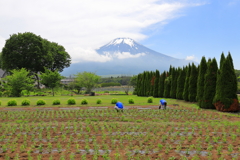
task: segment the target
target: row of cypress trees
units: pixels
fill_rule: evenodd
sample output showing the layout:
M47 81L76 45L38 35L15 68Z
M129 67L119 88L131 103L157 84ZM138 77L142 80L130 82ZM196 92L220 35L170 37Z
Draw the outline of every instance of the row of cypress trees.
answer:
M237 78L235 74L231 55L229 52L226 58L222 52L219 69L217 62L215 58L206 60L203 56L200 63L201 64L197 66L193 63L186 66L182 68L179 67L177 68L170 66L169 71L165 71L161 74L158 69L155 72L151 71L145 71L142 73L138 74L137 85L135 89L138 96L149 96L167 98L171 98L183 100L191 102L198 102L200 108L211 109L215 109L222 111L236 111L240 110L238 104L238 99L236 94L237 88Z

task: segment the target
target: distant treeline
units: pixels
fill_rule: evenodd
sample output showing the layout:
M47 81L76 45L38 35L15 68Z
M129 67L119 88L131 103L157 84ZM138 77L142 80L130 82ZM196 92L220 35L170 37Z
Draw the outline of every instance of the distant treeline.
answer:
M101 78L99 83L103 86L104 85L115 86L119 86L119 84L122 85L128 85L132 77L130 76L119 76L117 77L113 77Z
M120 83L110 82L108 83L101 83L101 87L105 87L116 86L121 86L121 84Z
M240 81L240 70L235 70L235 73L237 77L239 83Z
M240 70L235 70L235 73L238 78L240 75Z

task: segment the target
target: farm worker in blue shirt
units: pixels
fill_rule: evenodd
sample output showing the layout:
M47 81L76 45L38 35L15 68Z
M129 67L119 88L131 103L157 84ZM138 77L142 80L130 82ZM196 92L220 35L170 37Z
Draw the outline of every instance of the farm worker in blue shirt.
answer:
M166 109L167 103L164 99L162 99L161 98L160 103L159 109L163 108L161 109Z
M122 103L118 101L115 106L114 108L118 111L120 110L123 111L124 107Z

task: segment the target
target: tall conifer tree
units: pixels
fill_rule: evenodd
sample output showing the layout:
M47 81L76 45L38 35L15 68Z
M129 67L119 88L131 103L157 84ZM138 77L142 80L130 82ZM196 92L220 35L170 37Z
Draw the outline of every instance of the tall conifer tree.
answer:
M215 109L215 106L212 104L214 96L215 96L216 89L217 73L218 69L217 62L215 58L211 59L213 60L209 60L207 66L208 64L206 75L205 73L204 84L204 90L203 99L200 106L201 108L210 109Z
M158 97L163 97L164 93L164 88L166 76L166 72L165 71L160 75L159 82L158 88L159 86L158 91Z
M228 54L227 58L229 58L231 66L231 69L232 67L234 71L234 69L233 60L230 52L228 52Z
M164 92L163 97L168 98L170 98L171 82L172 79L171 76L170 76L166 77L166 78L164 82Z
M146 91L147 93L146 88L146 80L147 76L146 71L143 72L142 85L142 89L143 87L142 92L142 96L146 96Z
M220 60L220 68L219 69L221 70L223 64L226 59L224 53L222 52Z
M240 110L239 105L237 94L236 95L237 89L237 80L233 65L232 59L230 53L225 60L220 59L222 60L219 62L224 64L220 64L220 70L218 70L217 78L216 91L216 93L213 102L217 110L222 111L227 111L225 112L234 111L238 111Z
M171 84L170 97L172 98L176 98L176 94L177 84L177 69L173 67L172 70L171 75L172 81L171 79Z
M196 64L192 63L191 72L189 79L189 93L188 97L190 102L196 102L197 90L197 86L198 72L198 68L194 65Z
M199 70L197 82L197 101L199 105L200 108L202 108L201 103L203 99L204 87L204 79L207 69L207 63L205 57L202 57L199 68Z
M177 93L176 98L179 99L183 99L183 95L184 87L186 76L186 69L184 66L182 70L181 68L179 71L180 72L177 80Z
M172 66L170 66L168 74L166 76L164 83L164 90L163 97L168 98L170 98L171 82L172 78L171 79L172 70Z
M144 77L142 72L140 75L140 81L139 86L140 90L138 91L140 96L143 96L143 90L144 88L143 83L143 79Z
M169 91L166 92L169 92L169 99L170 97L171 86L172 74L173 69L172 65L170 65L169 72L168 73L168 77L170 78L167 78L171 80L169 81L170 83L169 88L170 86Z
M149 79L149 71L146 71L145 74L146 74L145 81L145 85L144 83L145 87L145 95L143 96L149 96L150 88L149 82L150 84Z
M137 96L140 96L140 87L141 79L140 75L142 74L138 74L137 77L137 84L135 89L136 91Z
M154 81L154 91L153 95L154 97L158 97L158 92L159 84L159 80L160 74L159 70L156 70L156 74L155 77L156 77Z
M156 73L152 71L150 73L150 89L151 87L150 92L150 96L153 96L154 92L155 80L156 77L155 76Z
M191 71L191 65L190 64L185 68L187 68L186 71L186 77L185 81L183 94L183 98L185 101L189 101L188 94L189 96L189 79Z

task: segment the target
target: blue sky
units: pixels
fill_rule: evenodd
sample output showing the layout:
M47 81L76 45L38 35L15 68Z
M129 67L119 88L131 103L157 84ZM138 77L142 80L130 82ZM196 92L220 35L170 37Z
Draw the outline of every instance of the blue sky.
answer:
M230 51L234 60L234 65L236 69L240 69L240 63L237 62L240 58L240 9L240 0L130 0L57 0L43 0L39 1L25 0L0 0L0 50L4 45L6 40L12 34L20 32L32 32L42 37L60 44L64 46L72 58L73 63L84 61L99 61L103 62L107 60L97 54L95 50L116 38L121 37L128 37L158 52L174 57L182 59L192 59L199 62L204 55L207 59L215 57L218 61L222 52L226 54Z
M186 58L187 56L199 62L204 55L207 58L211 58L215 57L219 61L221 53L224 52L226 56L229 50L234 60L234 65L236 69L240 69L240 62L239 64L240 56L240 1L238 0L232 1L214 0L202 5L197 7L185 9L182 13L185 15L178 18L170 20L168 24L154 32L152 31L146 30L145 33L151 35L150 38L143 40L141 43L159 52L178 58Z

